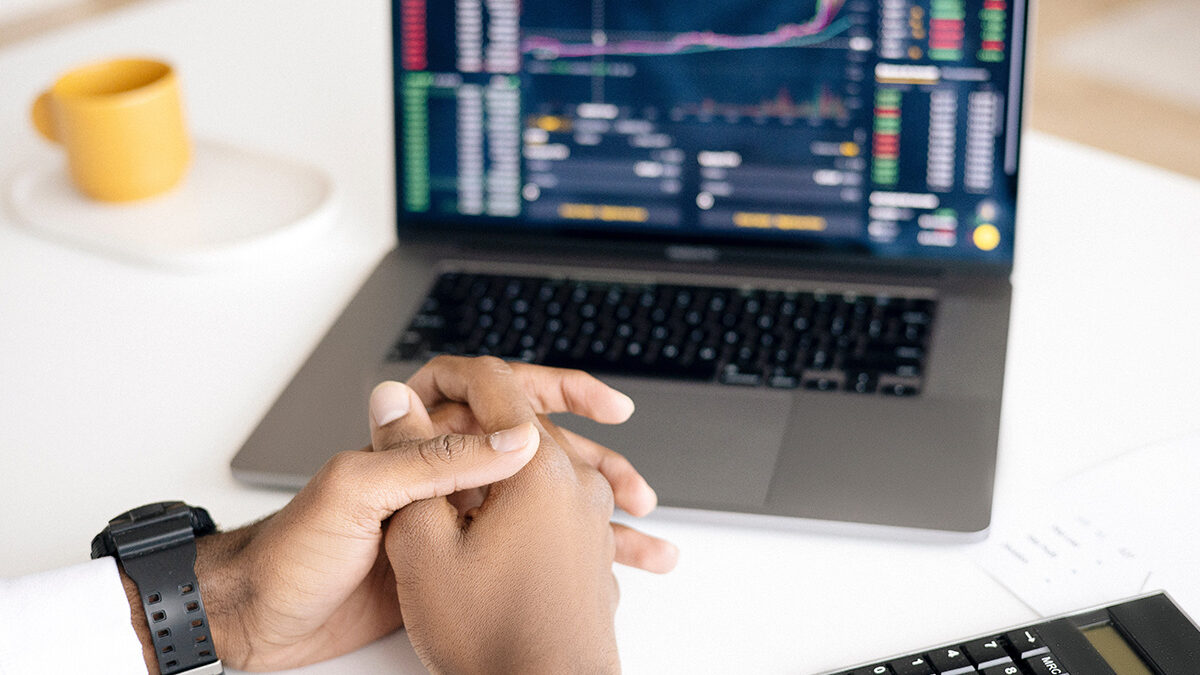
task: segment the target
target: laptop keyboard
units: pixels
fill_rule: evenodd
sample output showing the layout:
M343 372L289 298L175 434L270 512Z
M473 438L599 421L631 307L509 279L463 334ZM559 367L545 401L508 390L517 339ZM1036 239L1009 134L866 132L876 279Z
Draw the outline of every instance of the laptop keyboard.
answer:
M393 360L426 359L438 354L488 355L551 366L579 369L594 373L682 379L735 385L906 396L920 394L928 341L935 314L936 302L925 298L723 287L610 282L450 272L440 276L389 356Z

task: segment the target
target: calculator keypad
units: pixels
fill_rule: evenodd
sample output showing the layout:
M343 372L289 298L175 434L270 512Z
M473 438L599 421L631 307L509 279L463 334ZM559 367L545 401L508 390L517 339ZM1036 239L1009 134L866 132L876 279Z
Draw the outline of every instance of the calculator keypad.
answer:
M1036 631L1032 629L1011 631L1002 636L981 639L960 645L950 645L935 650L845 672L841 675L1070 675L1042 642Z

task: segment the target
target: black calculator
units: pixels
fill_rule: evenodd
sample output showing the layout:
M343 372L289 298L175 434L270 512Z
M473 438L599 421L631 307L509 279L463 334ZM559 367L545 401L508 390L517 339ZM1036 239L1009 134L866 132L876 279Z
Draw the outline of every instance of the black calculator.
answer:
M1119 602L932 648L843 670L829 671L831 675L1200 675L1200 630L1166 594L1161 591Z

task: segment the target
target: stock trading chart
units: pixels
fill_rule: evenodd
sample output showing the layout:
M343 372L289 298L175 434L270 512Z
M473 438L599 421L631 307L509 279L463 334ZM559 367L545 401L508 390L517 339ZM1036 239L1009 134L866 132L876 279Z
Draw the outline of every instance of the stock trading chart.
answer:
M571 225L613 231L677 233L681 236L849 244L887 255L949 255L1001 259L1011 256L1021 64L1008 56L1024 31L1008 0L745 0L705 3L688 0L459 0L443 3L396 0L396 59L402 208L410 216L515 223L531 227Z

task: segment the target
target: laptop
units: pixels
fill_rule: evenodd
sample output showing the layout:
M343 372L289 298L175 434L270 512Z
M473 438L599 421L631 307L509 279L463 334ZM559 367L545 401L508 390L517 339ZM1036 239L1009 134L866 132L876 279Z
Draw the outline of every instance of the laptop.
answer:
M662 505L711 513L734 512L934 533L978 534L989 526L1010 307L1027 7L1025 0L808 0L797 2L657 0L393 0L397 246L382 261L232 461L234 476L256 484L298 488L336 451L366 445L365 406L370 388L383 379L406 379L436 353L483 355L587 370L634 398L638 412L620 427L571 418L561 423L626 455L656 488Z

